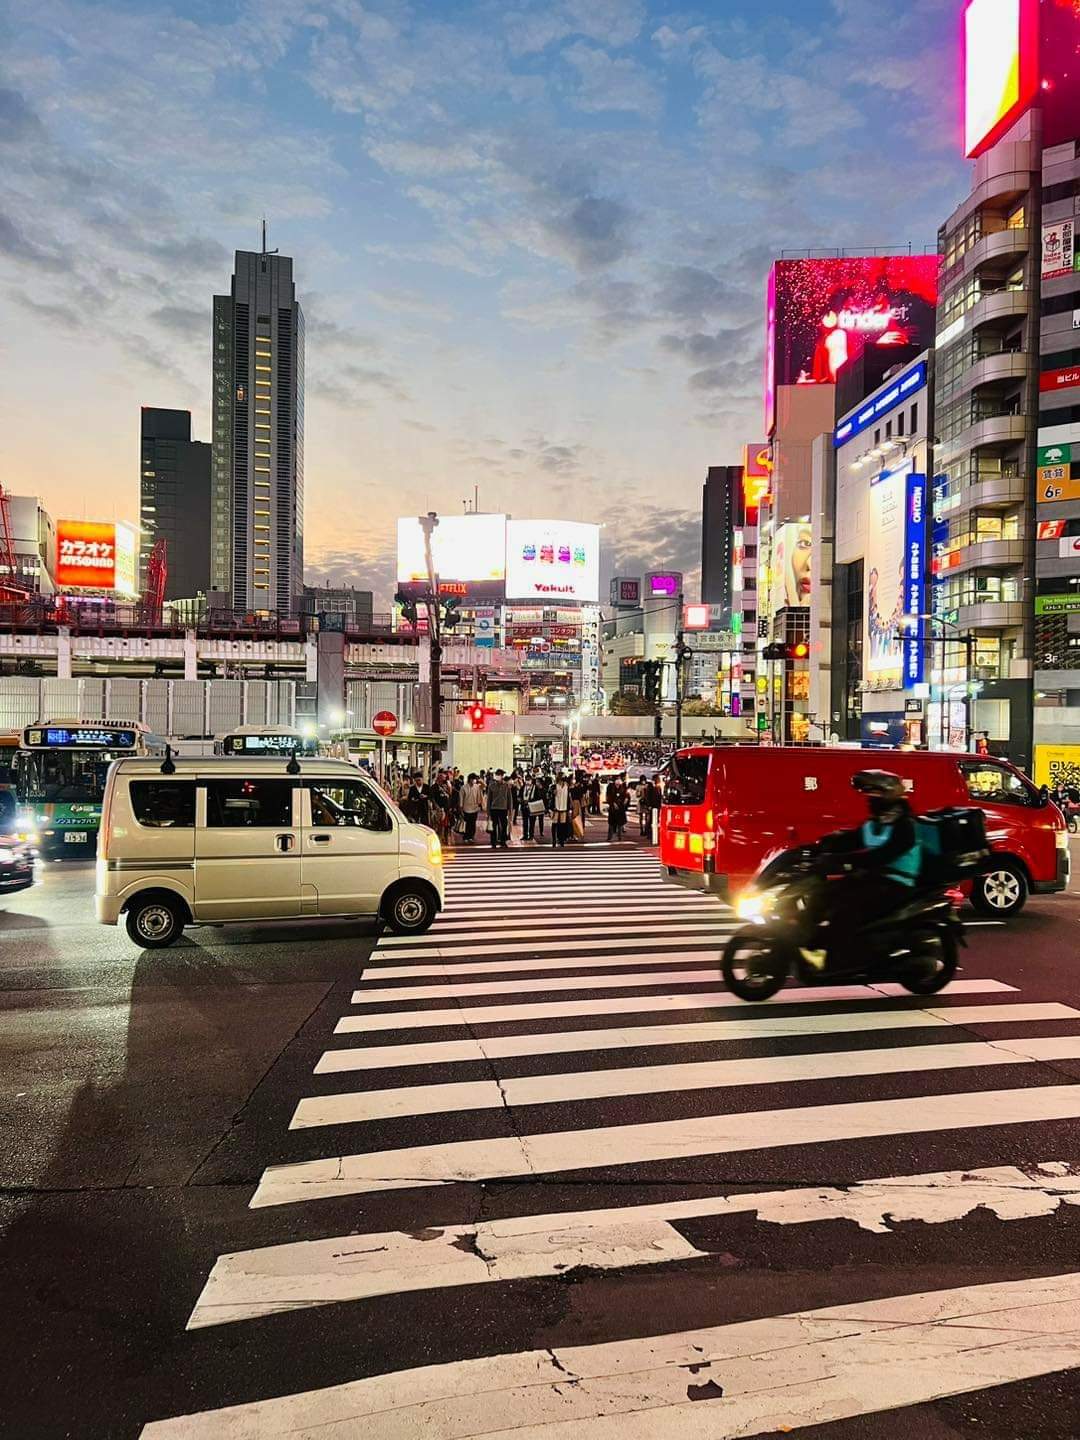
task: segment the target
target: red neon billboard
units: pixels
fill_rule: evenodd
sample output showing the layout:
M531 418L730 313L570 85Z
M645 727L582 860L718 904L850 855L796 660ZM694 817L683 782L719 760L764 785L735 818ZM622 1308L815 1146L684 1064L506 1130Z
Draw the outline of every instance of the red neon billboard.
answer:
M766 423L771 436L775 421L775 395L777 386L834 383L841 365L861 354L866 345L928 347L933 345L940 259L937 255L820 258L775 261L770 272L767 305L766 373Z
M963 12L962 35L964 118L964 153L969 158L975 158L996 143L1032 103L1039 89L1039 0L969 0Z

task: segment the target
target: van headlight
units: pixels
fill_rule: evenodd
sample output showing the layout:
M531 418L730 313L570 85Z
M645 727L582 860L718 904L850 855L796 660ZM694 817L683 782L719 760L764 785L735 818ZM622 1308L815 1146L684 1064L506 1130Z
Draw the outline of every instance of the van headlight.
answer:
M437 865L441 865L442 861L442 848L440 840L436 834L430 832L427 842L429 859L432 864Z
M748 891L739 897L736 903L736 916L739 920L754 923L762 923L775 910L776 898L772 892L762 892Z

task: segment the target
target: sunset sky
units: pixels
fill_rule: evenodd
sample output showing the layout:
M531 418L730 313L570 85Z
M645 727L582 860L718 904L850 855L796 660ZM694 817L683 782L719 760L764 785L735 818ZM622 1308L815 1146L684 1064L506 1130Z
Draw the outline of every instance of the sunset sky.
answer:
M958 5L937 0L789 0L771 7L731 0L678 9L642 0L553 0L532 4L311 0L193 0L169 5L136 0L0 0L0 363L3 369L0 481L16 494L38 492L56 516L135 519L138 512L138 418L141 404L191 408L196 438L208 439L210 296L227 288L234 249L257 248L260 215L269 216L271 244L291 255L307 322L306 515L308 580L349 579L389 598L395 515L457 510L478 485L481 508L604 522L605 570L698 565L701 484L707 465L738 461L743 441L760 436L763 282L782 247L933 245L938 225L965 192L956 92Z

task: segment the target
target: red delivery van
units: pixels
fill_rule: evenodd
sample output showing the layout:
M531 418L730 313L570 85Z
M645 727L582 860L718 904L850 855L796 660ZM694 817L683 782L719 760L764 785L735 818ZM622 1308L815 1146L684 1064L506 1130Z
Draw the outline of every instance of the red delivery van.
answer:
M1070 877L1067 834L1061 814L1023 774L1005 760L971 754L754 746L695 746L679 750L670 763L668 789L660 818L660 858L667 880L734 899L769 856L863 822L867 813L865 797L851 787L852 776L869 767L898 773L908 787L911 806L917 814L951 805L982 807L994 862L973 884L971 901L981 912L1001 917L1019 912L1030 894L1064 890Z

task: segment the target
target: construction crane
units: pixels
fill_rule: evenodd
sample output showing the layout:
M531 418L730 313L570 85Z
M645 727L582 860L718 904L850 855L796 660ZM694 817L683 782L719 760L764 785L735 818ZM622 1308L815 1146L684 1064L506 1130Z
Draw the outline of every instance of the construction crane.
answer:
M28 588L17 583L18 570L11 517L9 494L0 483L0 603L22 603L28 599L30 593Z
M146 623L156 625L161 623L168 570L167 559L167 540L163 537L159 537L154 544L147 563L146 589L143 598L143 612Z

